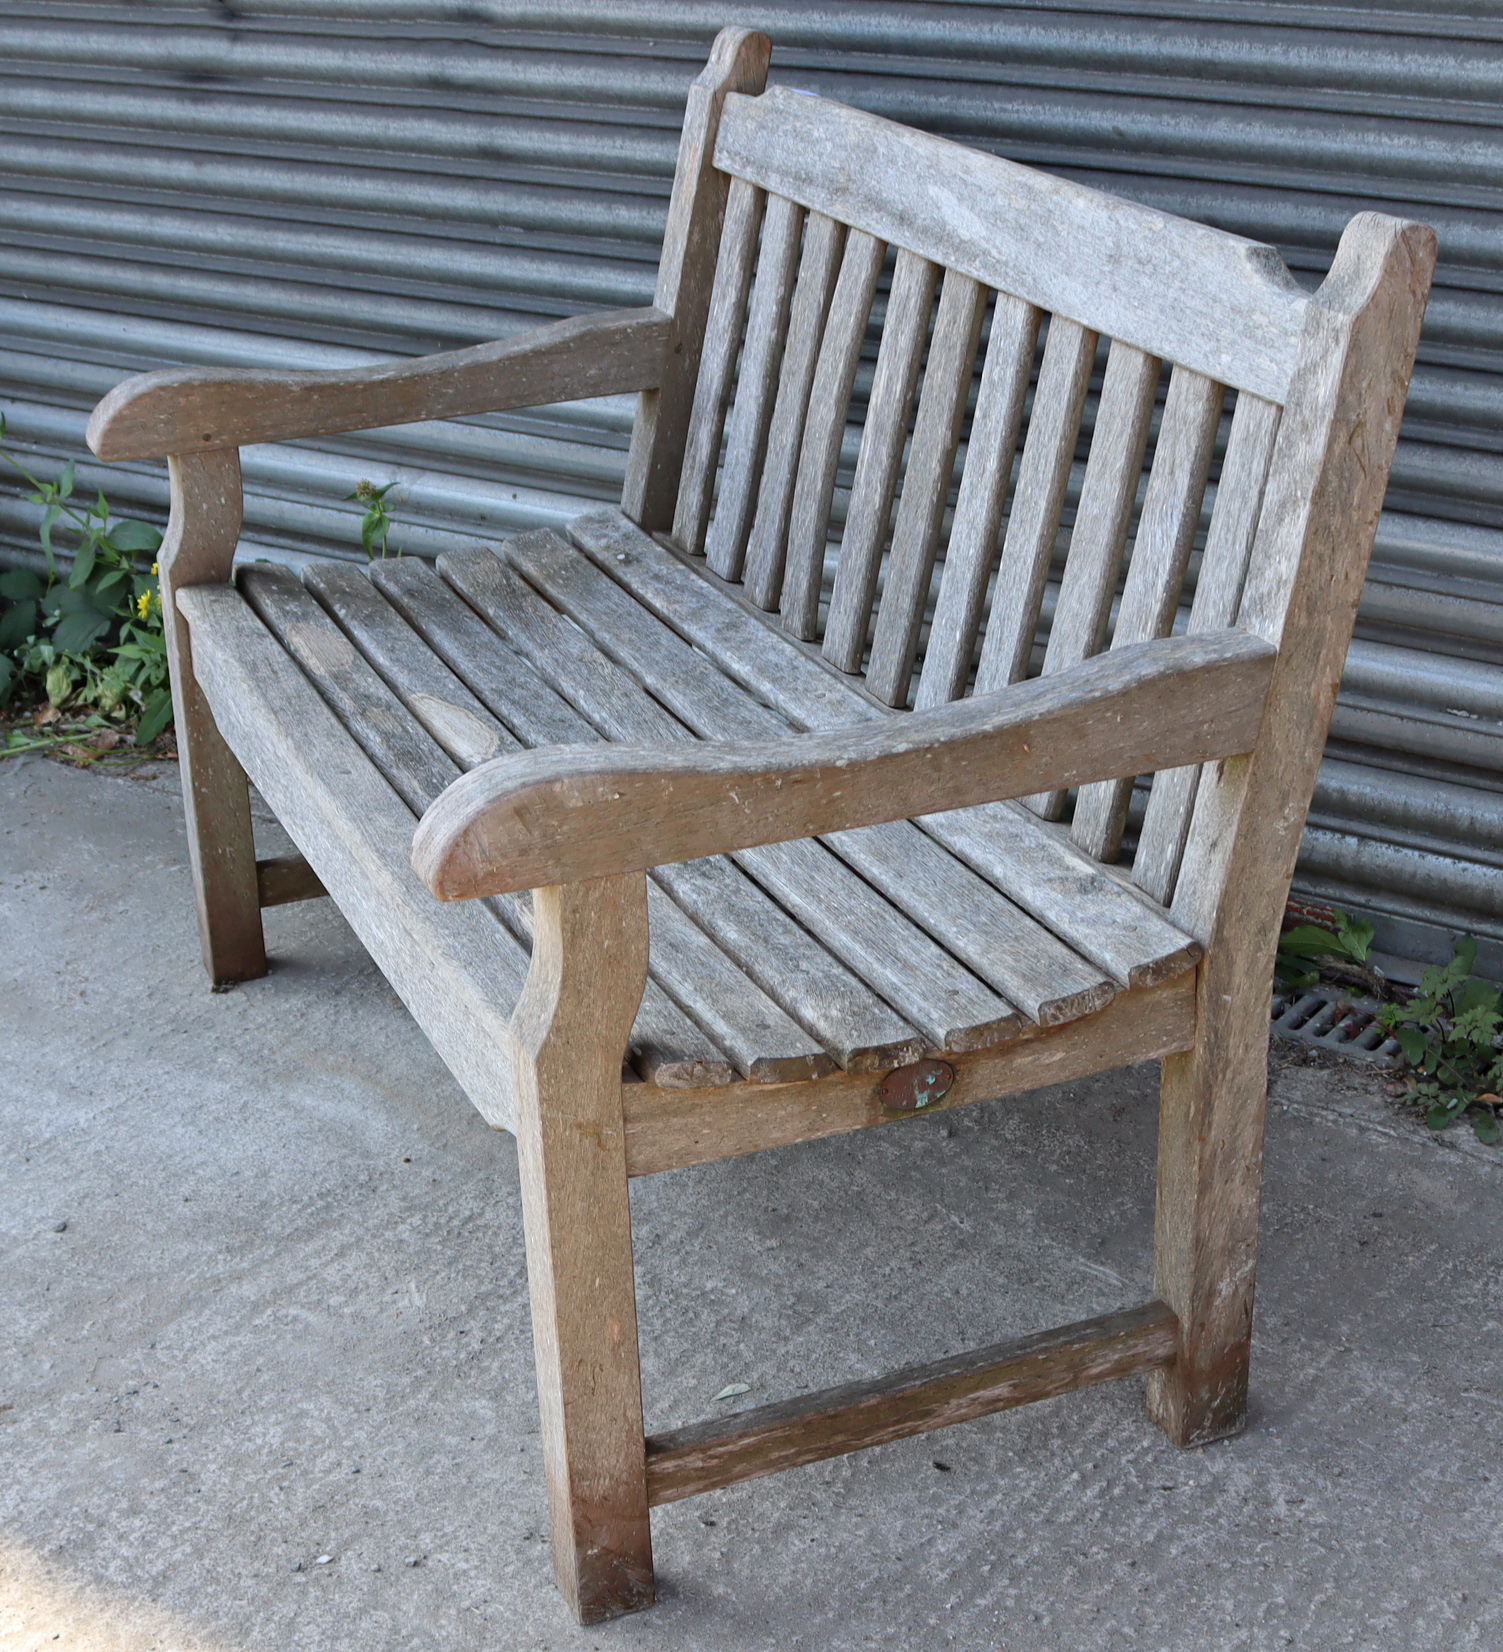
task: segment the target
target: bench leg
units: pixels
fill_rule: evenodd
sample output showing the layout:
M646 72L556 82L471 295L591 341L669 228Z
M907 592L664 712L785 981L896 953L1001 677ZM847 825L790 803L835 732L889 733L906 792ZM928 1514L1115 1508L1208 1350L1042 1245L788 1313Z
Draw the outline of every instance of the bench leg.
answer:
M189 630L174 606L175 590L228 580L241 524L242 498L238 451L219 450L170 460L171 516L159 559L160 578L190 862L195 889L204 963L216 987L265 976L267 969L246 774L220 734L194 677Z
M517 1136L542 1433L558 1585L581 1624L594 1623L653 1605L654 1593L621 1085L621 1063L646 980L648 935L645 878L639 873L534 891L533 961L512 1021Z
M1268 991L1223 993L1224 981L1208 981L1202 965L1200 1029L1196 1048L1163 1061L1155 1250L1155 1294L1180 1316L1180 1345L1175 1363L1149 1376L1149 1415L1183 1448L1239 1433L1246 1419L1267 1086Z

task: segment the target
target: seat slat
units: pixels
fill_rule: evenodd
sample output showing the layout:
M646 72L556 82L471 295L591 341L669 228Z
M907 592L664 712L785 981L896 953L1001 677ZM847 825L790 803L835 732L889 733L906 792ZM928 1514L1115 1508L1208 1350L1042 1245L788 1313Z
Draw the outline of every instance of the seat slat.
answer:
M786 333L788 314L797 269L804 214L802 209L778 196L768 198L763 218L762 239L727 438L718 501L704 542L709 565L724 578L739 579L754 511Z
M921 1050L932 1036L868 975L873 961L862 954L879 926L884 947L924 939L871 915L882 904L868 889L843 886L850 910L839 910L826 869L845 872L818 844L809 844L794 857L793 872L756 850L735 857L735 863L760 889L752 892L769 907L763 889L790 913L811 909L809 898L786 887L789 876L825 892L829 909L801 927L789 919L781 935L753 902L726 918L745 937L772 931L778 950L755 959L753 977L817 1037L828 1028L826 1048L841 1065L857 1070L876 1068L893 1052ZM441 557L440 571L480 613L532 661L599 731L611 739L671 743L691 738L684 728L488 549L478 548ZM906 954L885 961L882 979L897 978L897 996L927 1004L921 973ZM703 889L704 877L659 868L693 911L693 889ZM930 1003L924 1019L933 1026L944 1020L944 1001ZM992 999L982 1005L989 1018L968 1030L975 1037L992 1024ZM717 928L715 937L734 949L735 936Z
M781 593L790 514L805 424L821 343L845 244L846 226L813 212L806 219L802 260L790 313L789 326L755 514L746 558L745 587L748 595L761 609L776 611Z
M1178 607L1189 557L1198 528L1225 393L1224 385L1178 366L1173 371L1112 640L1113 648L1169 635ZM1096 860L1117 861L1134 779L1125 777L1080 788L1071 828L1072 840Z
M241 570L240 586L260 619L305 672L370 759L415 815L420 815L460 772L459 765L433 740L289 568L258 563ZM631 1045L633 1060L651 1082L680 1087L729 1083L735 1075L730 1062L656 984L649 982ZM498 737L471 705L456 704L450 717L439 709L450 696L438 694L429 710L439 727L447 724L472 751ZM511 895L486 902L515 940L526 946L531 937L531 904Z
M825 654L839 670L860 671L880 564L885 547L918 376L928 336L940 267L906 250L898 251L852 487L823 645Z
M875 991L940 1048L974 1049L1014 1036L1024 1023L1018 1012L951 957L816 840L738 851L732 858ZM536 595L529 606L514 590L500 609L488 604L481 610L572 700L578 690L569 678L570 656L598 646ZM609 695L600 695L596 671L581 680L586 696L575 700L582 713L617 739L655 741L691 738L644 688L603 653L595 654L616 678ZM507 552L534 581L545 576L538 563L554 548L576 563L589 564L549 530L540 530L511 541ZM505 587L480 561L488 552L478 551L444 557L441 570L479 607L475 576L488 580L492 593ZM522 623L536 628L524 636Z
M726 414L745 317L765 199L764 192L738 178L730 182L718 256L674 517L673 534L678 543L695 552L702 551L720 457Z
M1258 525L1263 493L1282 412L1278 406L1245 392L1238 395L1189 622L1190 631L1213 629L1233 624ZM1166 904L1171 899L1187 835L1200 773L1198 764L1160 772L1154 778L1132 868L1132 879L1154 898Z
M945 274L892 541L866 677L868 690L891 706L905 703L922 623L988 296L986 288L954 270Z
M740 1073L756 1082L788 1083L820 1076L834 1068L827 1054L700 931L656 882L649 881L648 898L651 933L650 976L732 1061ZM460 767L467 770L505 750L522 750L522 743L431 649L362 571L345 565L308 569L305 582L410 712ZM442 584L430 571L429 582Z
M1159 360L1127 344L1112 342L1079 503L1043 666L1044 675L1063 670L1097 653L1102 646L1142 470L1160 370ZM1026 799L1025 804L1046 819L1057 820L1064 809L1065 793L1057 792Z
M858 231L847 232L841 267L821 343L805 421L789 521L780 611L789 633L806 641L816 633L833 492L856 372L886 249L886 244Z
M1022 679L1027 672L1076 447L1098 341L1095 333L1057 315L1050 323L977 672L975 693L991 693Z
M1171 923L1154 902L1079 851L1059 828L1047 827L1018 804L1001 803L915 822L1120 984L1139 989L1166 980L1191 967L1202 954L1199 945ZM630 590L645 607L712 658L721 669L800 728L823 728L900 713L885 710L777 630L771 623L664 549L617 511L603 511L574 520L570 533L597 565Z
M821 840L959 961L1039 1023L1053 1026L1101 1008L1116 994L1099 969L1089 965L907 821L836 833ZM585 557L553 536L536 536L524 550L509 551L528 578L600 642L600 646L704 739L780 739L791 732L787 719L754 701Z
M916 710L952 702L964 695L987 588L996 556L1003 513L1008 495L1041 318L1037 309L1001 292L996 296L989 342L931 630L915 701Z

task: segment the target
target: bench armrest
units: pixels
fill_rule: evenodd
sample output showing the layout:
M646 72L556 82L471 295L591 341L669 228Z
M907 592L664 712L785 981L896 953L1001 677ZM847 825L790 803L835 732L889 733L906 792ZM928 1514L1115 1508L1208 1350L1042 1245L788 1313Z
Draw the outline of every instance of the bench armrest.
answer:
M1255 745L1277 650L1245 632L1221 631L1123 646L1060 673L931 710L768 742L686 744L665 750L622 745L547 748L494 759L452 783L424 814L415 836L411 864L435 896L455 900L591 879L768 843L817 835L1246 753Z
M290 373L249 369L166 369L138 375L117 386L95 408L86 433L90 448L103 460L143 459L460 416L653 388L659 384L672 324L669 316L651 307L602 313L553 323L502 341L368 368Z

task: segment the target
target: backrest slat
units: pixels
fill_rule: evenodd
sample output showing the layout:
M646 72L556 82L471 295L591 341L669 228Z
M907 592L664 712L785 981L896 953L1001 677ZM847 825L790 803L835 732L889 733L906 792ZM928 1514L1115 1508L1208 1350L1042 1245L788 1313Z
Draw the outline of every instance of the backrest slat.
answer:
M1230 626L1235 620L1261 510L1262 498L1281 417L1280 407L1244 391L1237 399L1188 625L1190 632L1202 632ZM1201 770L1197 764L1156 774L1132 867L1132 878L1146 892L1167 905L1172 897L1184 848Z
M939 266L904 249L896 260L848 510L823 647L824 654L839 670L860 671L881 556L885 545L916 385L928 336Z
M675 541L695 553L702 552L718 466L726 413L745 316L766 193L741 179L731 180L705 334L672 530Z
M1098 344L1096 333L1062 317L1053 317L1050 323L978 670L975 693L995 692L1025 677L1033 645Z
M1225 392L1224 385L1180 366L1172 374L1112 641L1112 648L1167 636L1172 628L1201 514ZM1078 795L1071 830L1073 842L1100 861L1118 859L1133 780L1129 777L1084 786Z
M808 641L815 637L832 497L856 370L886 249L885 243L858 230L847 234L840 272L821 344L808 408L789 523L784 579L780 610L785 627L797 638Z
M867 689L889 705L900 705L906 698L969 393L988 295L986 288L958 271L948 271L944 279L896 521L867 674Z
M738 375L736 401L731 415L717 508L706 539L706 555L712 571L729 580L739 579L752 518L784 343L804 217L803 209L782 197L769 195L764 213L761 245Z
M768 439L760 490L746 557L745 588L750 599L765 611L776 611L781 593L789 519L807 411L818 357L845 243L846 227L820 213L810 213L806 220L802 258L790 314L788 335Z
M1157 358L1115 339L1109 354L1081 495L1043 666L1045 676L1064 669L1100 652L1139 484L1161 365ZM1055 792L1026 799L1029 806L1046 819L1058 819L1063 812L1065 793Z
M775 86L759 97L728 96L715 147L716 165L867 232L1055 313L1082 318L1102 333L1230 384L1281 402L1287 392L1308 301L1274 249L831 102Z
M999 292L993 311L991 332L932 625L915 702L918 710L958 700L965 691L988 583L996 557L998 542L1037 344L1041 315L1035 307Z

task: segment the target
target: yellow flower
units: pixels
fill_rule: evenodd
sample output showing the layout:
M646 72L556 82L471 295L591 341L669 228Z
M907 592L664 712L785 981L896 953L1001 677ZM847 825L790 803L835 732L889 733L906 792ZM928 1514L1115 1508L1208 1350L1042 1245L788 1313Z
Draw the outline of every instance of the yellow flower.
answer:
M151 568L151 574L155 577L159 575L159 562L154 561Z
M137 603L137 610L139 619L144 621L148 618L152 602L151 593L141 593Z

